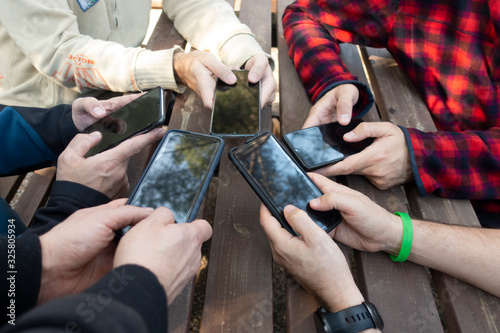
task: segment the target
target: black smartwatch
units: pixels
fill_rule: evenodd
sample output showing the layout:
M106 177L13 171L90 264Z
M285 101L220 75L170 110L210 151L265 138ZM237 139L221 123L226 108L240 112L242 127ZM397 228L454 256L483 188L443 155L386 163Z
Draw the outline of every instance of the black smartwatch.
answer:
M315 313L315 322L318 333L356 333L371 328L383 329L384 325L383 321L376 307L371 302L363 302L362 304L342 310L336 313L332 313L322 307L318 308Z

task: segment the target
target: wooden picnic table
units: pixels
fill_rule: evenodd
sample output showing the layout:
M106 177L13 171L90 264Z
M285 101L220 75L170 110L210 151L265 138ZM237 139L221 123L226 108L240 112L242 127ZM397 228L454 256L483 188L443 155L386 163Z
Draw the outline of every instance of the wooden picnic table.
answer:
M169 307L169 332L199 331L204 332L315 332L313 314L319 303L294 280L273 263L268 241L259 223L259 200L229 160L226 153L233 147L242 144L246 139L228 138L220 164L198 216L212 223L214 236L204 247L205 263L198 276ZM393 263L385 253L368 253L352 250L341 245L357 282L366 299L376 304L385 322L384 332L500 332L500 299L445 274L409 262ZM428 111L409 81L386 50L342 45L343 60L353 73L370 86L375 96L376 104L364 118L365 121L386 121L427 131L436 130ZM273 36L279 53L279 113L278 118L279 128L273 127L271 106L262 109L263 130L273 130L277 135L298 129L302 126L311 106L289 56L281 24L282 13L291 0L242 0L237 3L239 20L251 27L264 51L271 52ZM378 190L361 176L348 176L335 179L360 191L388 210L408 212L410 216L438 222L480 227L469 201L444 199L431 195L421 198L413 184L384 191ZM211 111L205 109L199 97L188 89L184 94L177 96L168 128L209 133ZM33 173L15 207L25 221L30 221L35 210L45 203L55 174L55 168L47 168ZM153 50L186 44L166 16L162 13L147 47ZM146 164L152 151L146 151L131 160L129 168L129 178L133 188ZM0 179L0 194L10 202L25 177L19 176ZM227 1L234 6L236 1Z

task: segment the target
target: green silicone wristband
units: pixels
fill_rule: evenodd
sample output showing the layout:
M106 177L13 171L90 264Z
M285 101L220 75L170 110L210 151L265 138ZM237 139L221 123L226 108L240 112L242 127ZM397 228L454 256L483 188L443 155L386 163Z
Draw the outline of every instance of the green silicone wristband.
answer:
M398 262L402 262L406 261L410 253L413 237L413 229L412 222L408 214L400 212L393 213L398 216L402 219L403 227L403 237L400 252L398 256L390 255L390 258L394 261Z

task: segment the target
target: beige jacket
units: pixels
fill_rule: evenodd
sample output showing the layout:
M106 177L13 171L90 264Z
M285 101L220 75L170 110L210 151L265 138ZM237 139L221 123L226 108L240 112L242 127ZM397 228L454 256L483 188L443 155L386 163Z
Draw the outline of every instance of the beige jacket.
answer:
M83 94L96 96L107 90L122 92L145 90L159 85L167 89L179 91L183 88L176 84L173 73L172 56L178 48L152 52L139 47L146 34L151 6L151 0L99 0L84 12L79 4L92 3L92 0L10 0L0 2L0 104L8 105L48 107L64 103L71 103ZM176 28L195 48L212 52L228 65L240 66L252 56L263 52L247 26L240 23L229 4L223 0L163 0L164 9Z

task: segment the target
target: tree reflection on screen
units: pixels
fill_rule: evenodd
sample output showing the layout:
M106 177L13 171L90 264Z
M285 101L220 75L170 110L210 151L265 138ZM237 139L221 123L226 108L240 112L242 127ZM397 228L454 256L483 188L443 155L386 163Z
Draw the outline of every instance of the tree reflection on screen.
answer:
M261 188L272 197L279 211L282 211L286 205L292 204L299 208L305 210L309 201L321 195L319 191L311 186L300 170L292 161L289 156L284 153L276 141L270 136L262 140L259 140L261 144L248 145L248 149L238 154L238 157Z
M233 85L228 85L219 80L217 84L212 125L212 132L219 134L254 134L259 132L259 119L260 115L259 104L259 85L248 82L247 77L249 71L234 71L237 78L237 83Z
M163 206L171 209L177 222L180 223L189 222L188 219L201 190L220 143L216 139L181 133L170 133L168 139L159 147L159 151L143 179L130 204L136 206L157 208Z

